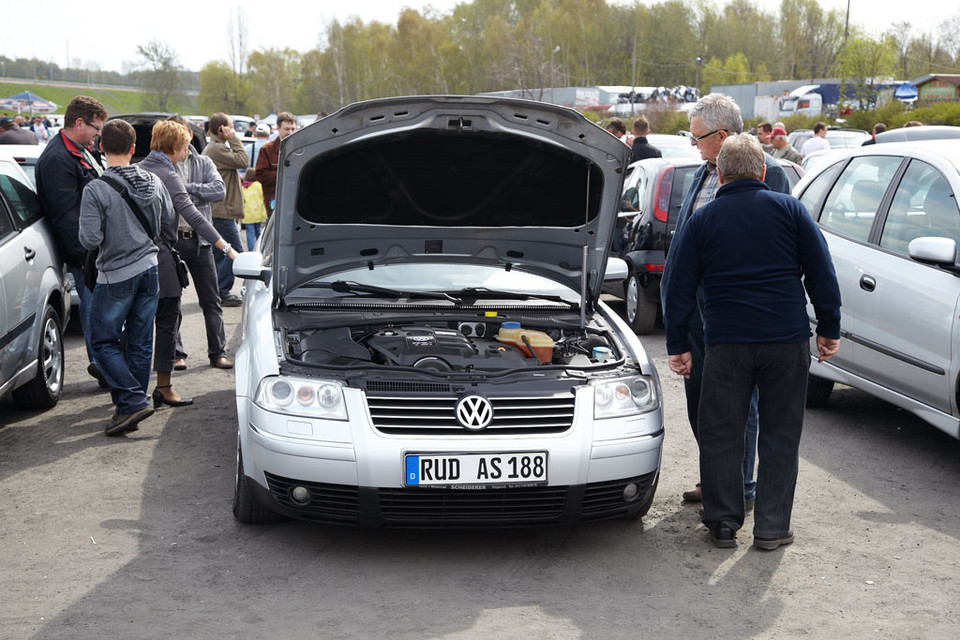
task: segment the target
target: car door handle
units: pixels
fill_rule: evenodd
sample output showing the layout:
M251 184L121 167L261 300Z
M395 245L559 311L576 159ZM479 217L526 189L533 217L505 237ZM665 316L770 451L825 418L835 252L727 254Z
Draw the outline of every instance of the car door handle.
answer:
M873 277L866 275L861 277L859 282L860 288L868 292L873 292L876 287L876 281Z
M36 251L28 247L24 247L25 255L25 259L28 261L32 261L36 256Z

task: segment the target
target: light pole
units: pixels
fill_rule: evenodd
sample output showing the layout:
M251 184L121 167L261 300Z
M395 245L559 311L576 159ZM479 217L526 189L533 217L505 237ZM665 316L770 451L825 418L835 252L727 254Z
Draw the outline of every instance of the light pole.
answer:
M695 61L696 62L695 83L695 88L699 92L700 71L700 67L703 62L703 58L698 56Z
M555 99L554 90L555 92L554 83L554 55L560 51L560 45L556 45L552 50L550 56L550 103L557 104Z

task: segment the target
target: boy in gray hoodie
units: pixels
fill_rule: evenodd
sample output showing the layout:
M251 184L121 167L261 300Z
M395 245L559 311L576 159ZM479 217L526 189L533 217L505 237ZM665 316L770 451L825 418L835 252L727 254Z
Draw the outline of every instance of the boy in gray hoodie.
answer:
M148 400L154 322L158 300L158 249L154 241L162 224L171 222L175 215L171 199L166 189L156 176L129 164L135 148L135 131L129 123L119 119L106 122L101 129L100 149L105 155L107 168L102 177L87 184L83 191L79 224L79 241L88 250L100 249L96 262L98 274L91 307L91 346L102 373L110 388L116 412L105 429L106 436L114 436L138 429L138 423L155 412ZM127 197L140 209L139 215L126 202ZM125 345L120 342L125 328L126 334Z

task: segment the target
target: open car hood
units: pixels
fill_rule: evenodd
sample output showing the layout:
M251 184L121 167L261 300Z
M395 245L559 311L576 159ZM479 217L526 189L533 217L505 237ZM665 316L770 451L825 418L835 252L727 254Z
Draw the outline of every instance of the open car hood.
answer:
M607 255L617 216L628 147L574 111L561 107L532 101L460 96L422 96L384 99L353 104L289 136L282 142L276 204L263 246L265 263L273 269L275 302L304 283L348 269L409 262L463 262L523 270L548 277L580 292L584 309L599 298Z

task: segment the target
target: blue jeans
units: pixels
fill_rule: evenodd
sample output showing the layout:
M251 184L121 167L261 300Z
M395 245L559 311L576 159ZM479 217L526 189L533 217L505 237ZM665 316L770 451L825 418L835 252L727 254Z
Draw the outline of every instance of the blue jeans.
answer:
M783 537L789 532L798 469L799 447L804 411L809 355L808 343L743 344L721 344L708 346L705 355L699 419L700 468L705 525L713 530L723 525L738 530L744 522L743 469L744 432L753 394L758 390L759 428L759 462L753 535L766 538Z
M159 294L158 268L155 266L125 281L109 284L97 284L92 296L91 324L91 345L100 370L110 387L112 398L118 414L130 414L148 406L147 390L150 380L154 322ZM126 331L123 345L120 339Z
M245 227L247 239L247 250L252 251L259 236L260 238L262 223L247 223Z
M690 322L690 331L688 338L692 357L690 378L684 380L684 388L686 400L688 420L691 426L695 439L699 442L699 411L704 361L704 332L699 310L696 310ZM757 445L758 423L758 390L754 389L745 428L743 460L744 496L745 502L755 501L757 483L754 478Z
M218 249L213 249L218 278L218 287L221 298L229 294L234 285L235 279L233 272L233 261L226 257L226 254ZM229 219L213 218L213 225L220 234L233 248L238 253L243 251L243 247L237 220Z
M74 283L80 300L78 312L82 332L83 332L87 356L89 362L94 362L94 357L91 345L90 334L90 315L92 296L93 292L86 288L84 281L83 271L82 267L74 267L72 266L68 268L74 279Z

